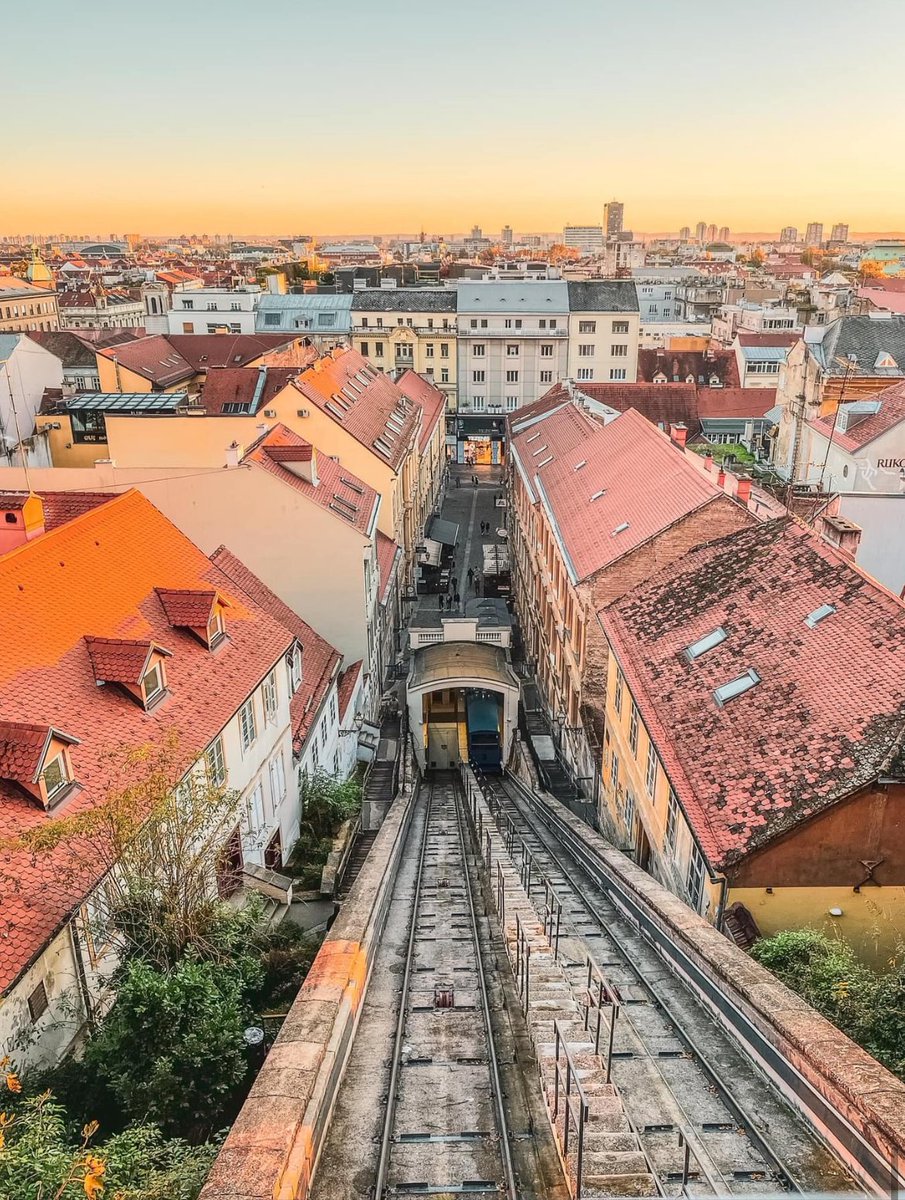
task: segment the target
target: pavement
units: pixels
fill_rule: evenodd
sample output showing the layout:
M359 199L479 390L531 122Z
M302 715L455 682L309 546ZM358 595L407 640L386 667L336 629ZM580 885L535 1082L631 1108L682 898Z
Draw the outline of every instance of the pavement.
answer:
M441 507L441 517L459 526L459 539L452 576L458 581L455 589L461 594L458 609L454 605L450 612L464 612L465 601L476 596L475 587L467 588L467 574L469 567L479 573L483 568L483 547L486 542L500 542L495 530L503 527L504 510L496 507L495 498L504 492L503 466L471 466L450 463L446 492ZM437 594L421 595L413 607L412 619L436 613L439 607ZM490 533L482 534L480 528L482 520L489 523ZM471 481L477 477L477 485Z

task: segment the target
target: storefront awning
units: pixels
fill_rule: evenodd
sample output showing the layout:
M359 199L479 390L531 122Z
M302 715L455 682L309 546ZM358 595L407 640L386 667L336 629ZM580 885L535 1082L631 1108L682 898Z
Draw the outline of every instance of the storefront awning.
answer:
M437 541L432 538L425 538L418 548L418 562L423 565L438 566L440 565L443 547L441 542Z
M434 517L430 529L430 538L438 542L451 546L455 546L458 540L459 534L459 529L458 525L438 517Z

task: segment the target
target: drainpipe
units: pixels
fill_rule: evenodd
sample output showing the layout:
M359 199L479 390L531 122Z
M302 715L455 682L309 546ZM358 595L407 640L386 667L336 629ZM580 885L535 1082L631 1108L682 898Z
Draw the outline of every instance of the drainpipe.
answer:
M720 876L715 879L711 875L711 882L718 882L720 886L720 891L714 923L715 927L719 932L723 933L723 922L725 914L727 893L728 889L728 879L724 876Z
M81 941L77 930L75 915L69 924L70 937L79 990L85 1011L86 1021L89 1030L92 1034L96 1032L97 1024L91 999L82 952Z

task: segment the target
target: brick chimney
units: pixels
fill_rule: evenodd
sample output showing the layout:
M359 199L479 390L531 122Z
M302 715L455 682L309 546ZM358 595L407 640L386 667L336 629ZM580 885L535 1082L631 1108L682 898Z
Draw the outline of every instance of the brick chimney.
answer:
M740 503L747 505L750 501L752 486L752 481L750 477L746 475L738 476L737 485L737 498Z
M714 463L713 453L708 453L704 459L705 470L709 473L712 471Z
M40 536L45 530L45 522L43 502L39 496L34 493L0 491L0 554L10 551Z
M674 422L669 425L669 435L674 444L683 449L685 448L688 431L687 426L683 423L678 423Z
M717 478L717 486L724 489L725 483L726 475L725 471L721 468L718 473Z

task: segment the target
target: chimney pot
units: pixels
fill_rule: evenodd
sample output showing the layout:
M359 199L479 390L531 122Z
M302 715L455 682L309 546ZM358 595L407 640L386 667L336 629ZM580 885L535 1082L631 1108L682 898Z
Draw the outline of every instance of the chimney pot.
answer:
M683 423L671 423L669 428L670 438L677 446L684 449L686 443L688 431L687 426Z

